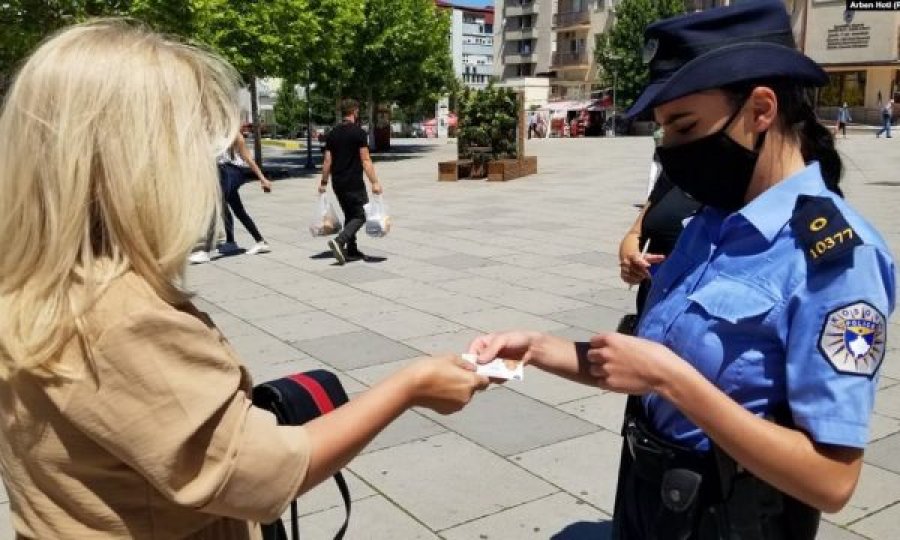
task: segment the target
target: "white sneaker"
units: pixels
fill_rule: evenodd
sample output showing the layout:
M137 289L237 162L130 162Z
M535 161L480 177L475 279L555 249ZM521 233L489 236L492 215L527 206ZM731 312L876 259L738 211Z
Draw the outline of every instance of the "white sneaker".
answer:
M267 253L271 252L271 247L264 241L260 241L262 242L257 242L254 246L249 249L247 253L253 255Z
M201 264L210 262L211 260L209 253L205 251L196 251L189 256L189 260L190 264Z

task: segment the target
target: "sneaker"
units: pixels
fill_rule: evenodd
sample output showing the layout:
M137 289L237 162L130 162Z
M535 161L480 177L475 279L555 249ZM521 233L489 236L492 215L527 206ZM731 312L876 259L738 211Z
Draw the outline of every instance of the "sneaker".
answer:
M225 242L220 244L217 249L220 254L225 255L230 254L236 252L240 249L236 242Z
M346 250L346 257L347 261L354 261L365 260L365 254L358 249L350 248Z
M205 251L196 251L189 256L188 260L192 265L197 264L201 264L210 262L211 260L209 253Z
M248 250L247 254L253 255L267 253L271 252L270 246L264 241L258 242L252 247Z
M346 256L343 249L342 245L335 239L331 239L333 240L329 240L328 245L332 253L340 266L346 264Z

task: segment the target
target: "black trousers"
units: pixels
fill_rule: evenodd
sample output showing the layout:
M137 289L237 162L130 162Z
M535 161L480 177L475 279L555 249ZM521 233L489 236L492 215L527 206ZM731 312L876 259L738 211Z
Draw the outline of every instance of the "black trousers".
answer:
M350 191L344 191L340 186L334 185L335 194L344 216L345 223L342 229L336 237L336 241L341 244L346 246L350 251L355 251L357 247L357 242L356 237L358 232L365 224L366 219L364 206L368 201L368 197L364 187L361 193L358 189Z
M261 242L263 238L254 222L245 209L239 193L239 189L243 183L243 171L236 166L225 164L219 166L220 183L223 195L223 218L227 242L231 243L235 241L234 232L234 220L232 212L256 241Z

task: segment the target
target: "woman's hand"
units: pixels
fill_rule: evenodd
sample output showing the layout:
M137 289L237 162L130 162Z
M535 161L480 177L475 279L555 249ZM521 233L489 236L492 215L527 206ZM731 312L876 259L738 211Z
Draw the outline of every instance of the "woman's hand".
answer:
M677 370L691 369L687 363L665 346L643 339L616 333L605 333L593 337L590 342L590 348L587 354L590 375L596 379L599 387L616 392L637 395L658 391L662 386L672 381Z
M489 334L478 337L469 345L468 352L477 355L479 363L487 363L498 357L513 360L520 360L526 364L532 359L529 351L535 340L540 337L540 333L536 332L512 331L501 333Z
M260 181L262 189L265 193L267 193L271 192L272 188L273 185L271 181L264 177L260 177Z
M410 374L411 397L413 405L431 409L441 414L449 414L460 410L469 402L476 391L486 389L490 381L486 377L476 374L473 366L455 355L425 358L406 368Z
M651 265L658 264L664 261L666 256L658 254L643 254L634 250L620 259L620 271L621 279L630 285L636 285L647 279L651 278L649 270Z

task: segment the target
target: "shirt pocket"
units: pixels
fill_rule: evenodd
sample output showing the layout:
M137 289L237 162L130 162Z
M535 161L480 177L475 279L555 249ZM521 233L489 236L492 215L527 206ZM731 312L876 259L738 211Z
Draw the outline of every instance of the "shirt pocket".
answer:
M777 304L777 298L773 295L759 287L733 278L725 278L719 277L688 295L688 300L701 308L705 313L714 318L733 324L739 324L754 319L765 318Z

